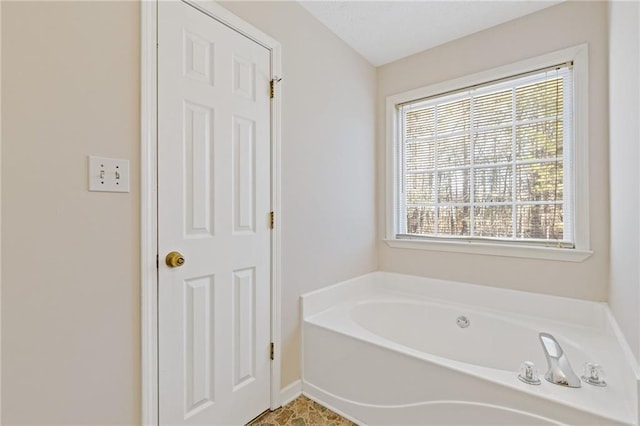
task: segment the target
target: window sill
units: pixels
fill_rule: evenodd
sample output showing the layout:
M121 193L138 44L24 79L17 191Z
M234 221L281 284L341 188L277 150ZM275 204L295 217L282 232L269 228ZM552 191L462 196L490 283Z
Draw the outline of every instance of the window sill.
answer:
M582 262L592 255L594 251L560 248L528 246L517 246L505 244L470 242L433 241L400 240L398 239L384 239L385 243L390 247L394 248L428 250L433 251L462 253L509 257L537 259L570 262Z

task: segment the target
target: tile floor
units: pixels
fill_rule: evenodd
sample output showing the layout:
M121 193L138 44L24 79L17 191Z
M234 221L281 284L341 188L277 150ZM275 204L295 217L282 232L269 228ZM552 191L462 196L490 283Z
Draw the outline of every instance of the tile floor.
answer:
M272 412L267 412L248 425L250 426L355 426L355 423L343 418L337 414L309 399L304 396L301 396L288 404Z

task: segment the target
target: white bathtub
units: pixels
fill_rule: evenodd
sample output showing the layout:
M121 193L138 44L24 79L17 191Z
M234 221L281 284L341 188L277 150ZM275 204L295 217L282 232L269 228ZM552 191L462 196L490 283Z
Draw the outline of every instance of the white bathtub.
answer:
M377 425L599 425L638 424L638 402L636 373L625 355L624 343L618 341L613 320L605 304L380 272L376 272L302 296L303 322L303 393L360 424ZM546 382L543 377L548 367L537 334L544 331L553 334L565 351L577 375L581 375L584 362L596 362L604 366L608 387L596 387L583 383L582 388L567 388ZM518 367L524 361L534 361L543 382L538 386L526 384L517 379ZM470 320L469 328L460 328L455 321L462 314Z

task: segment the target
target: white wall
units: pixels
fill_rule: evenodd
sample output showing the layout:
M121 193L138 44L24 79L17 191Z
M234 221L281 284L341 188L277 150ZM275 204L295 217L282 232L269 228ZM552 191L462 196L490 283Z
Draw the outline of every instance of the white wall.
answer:
M378 190L380 195L378 206L378 234L384 235L385 213L384 181L385 159L385 98L390 95L490 69L586 42L589 44L589 122L590 234L594 256L580 263L390 248L383 242L379 242L379 263L382 270L398 272L585 299L606 300L607 290L609 251L608 183L607 68L607 2L567 2L426 51L378 68L377 120L378 136Z
M138 178L139 148L139 37L140 5L135 2L2 2L2 375L2 424L98 424L127 425L140 423L139 204ZM129 158L133 164L130 194L87 193L87 154Z
M97 424L128 425L140 423L140 361L139 182L140 6L138 2L54 2L2 2L2 284L2 388L3 424ZM299 294L377 269L375 237L375 69L294 2L227 3L227 7L283 43L282 201L283 297L283 386L299 378ZM87 193L86 155L91 154L131 159L132 169L131 194Z
M611 246L609 304L637 360L640 360L640 172L640 105L640 34L639 30L640 16L640 6L638 2L625 2L615 1L609 3L609 78L610 92L609 96L610 150Z
M1 326L2 311L1 308L2 280L1 243L0 245L0 384L2 383L1 368L2 363ZM2 223L1 216L1 191L2 181L1 177L2 173L1 168L2 160L1 162L2 131L1 122L2 112L1 114L2 107L0 102L0 236L2 235L1 224ZM1 46L2 20L2 7L0 3L0 100L2 99L1 89L2 71L1 73L2 65L2 50ZM2 399L1 384L0 387L0 425L2 422Z
M283 65L282 140L282 240L283 277L282 314L283 322L282 387L300 378L299 296L303 293L377 269L375 215L375 69L295 2L222 2L223 6L282 43Z
M2 355L1 329L2 325L1 323L2 313L1 305L2 295L2 269L1 242L0 244L0 425L2 422L2 393L1 389L2 377L1 373ZM0 236L2 235L2 225L1 213L2 209L1 196L2 178L1 180L2 170L1 166L2 162L1 156L2 136L2 128L1 124L2 118L2 106L0 101ZM2 99L1 83L2 77L2 49L1 45L2 21L2 7L0 3L0 100Z

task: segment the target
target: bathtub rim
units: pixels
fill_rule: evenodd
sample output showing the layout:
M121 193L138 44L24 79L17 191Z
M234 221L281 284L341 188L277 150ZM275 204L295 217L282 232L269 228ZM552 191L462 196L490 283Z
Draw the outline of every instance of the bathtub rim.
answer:
M590 327L603 328L607 327L608 317L602 308L607 306L606 302L600 302L490 286L486 285L418 276L377 270L305 293L300 296L303 318L316 314L332 306L334 300L352 300L370 292L383 289L402 295L419 295L434 300L470 306L481 306L485 309L494 309L501 312L509 312L517 314L528 314L536 318L541 317L567 323ZM495 302L498 300L507 300L507 304ZM479 298L486 303L478 303ZM565 309L568 304L571 309ZM585 323L586 317L590 323Z

